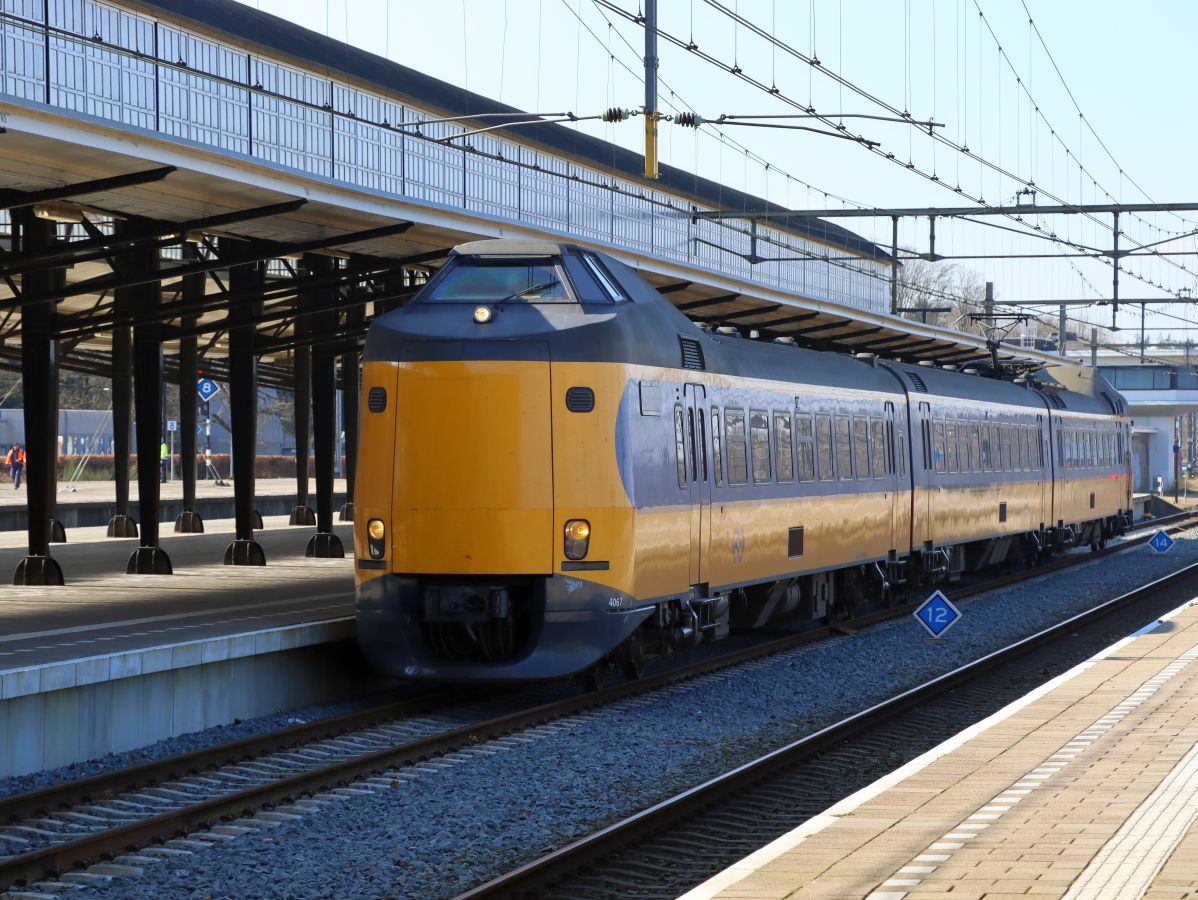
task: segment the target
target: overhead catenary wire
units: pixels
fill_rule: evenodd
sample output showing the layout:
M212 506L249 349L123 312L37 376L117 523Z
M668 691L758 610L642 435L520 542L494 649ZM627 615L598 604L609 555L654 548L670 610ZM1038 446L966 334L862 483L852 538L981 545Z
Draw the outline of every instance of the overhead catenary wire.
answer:
M703 1L730 18L736 25L748 28L766 40L775 43L779 48L814 67L861 96L901 117L904 112L828 69L750 21L717 0ZM738 64L734 66L662 29L659 24L658 31L659 36L758 89L802 110L813 113L818 113L781 91L772 90L758 79L743 71ZM983 197L975 196L959 186L952 188L930 172L925 171L910 160L905 163L890 152L867 146L870 151L982 205L987 205ZM1027 181L1006 170L999 164L939 134L932 134L932 140L944 142L979 162L981 166L1022 185ZM592 0L596 4L639 25L645 24L637 15L609 0ZM1123 269L1125 275L1155 286L1155 281L1131 269ZM1071 202L1048 192L1043 193L1067 207ZM1109 226L1090 215L1096 225L1105 228ZM835 126L830 117L826 117L826 123ZM1061 240L1068 246L1069 241Z

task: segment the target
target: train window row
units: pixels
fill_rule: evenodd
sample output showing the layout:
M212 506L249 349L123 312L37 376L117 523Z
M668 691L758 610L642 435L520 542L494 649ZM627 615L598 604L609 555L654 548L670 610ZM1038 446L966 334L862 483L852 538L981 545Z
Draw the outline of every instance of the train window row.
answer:
M970 473L1032 471L1044 468L1044 455L1037 426L1023 423L1000 423L946 416L923 420L922 443L924 468L939 473Z
M1113 467L1119 464L1123 457L1123 435L1115 429L1103 427L1097 429L1089 428L1063 428L1059 430L1057 444L1058 463L1061 468L1067 469L1103 467Z
M889 417L801 412L725 407L722 411L724 428L720 429L721 410L714 406L711 411L714 482L722 485L724 459L726 455L728 484L733 485L780 483L882 479L896 471L894 427ZM684 438L678 437L679 485L685 487L685 466L680 457L686 451ZM904 441L899 434L898 473L905 475ZM698 419L702 428L702 411Z

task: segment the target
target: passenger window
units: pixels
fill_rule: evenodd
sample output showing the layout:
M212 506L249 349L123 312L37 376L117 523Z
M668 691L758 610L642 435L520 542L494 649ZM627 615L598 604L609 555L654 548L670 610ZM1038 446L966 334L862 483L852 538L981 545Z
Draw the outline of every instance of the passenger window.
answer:
M835 415L835 443L837 467L837 473L840 480L852 480L852 460L851 429L849 417L842 415Z
M955 420L949 419L946 424L947 471L951 473L958 471L958 449L957 426Z
M834 479L835 475L834 464L832 420L831 416L826 414L816 415L817 446L818 452L818 476L821 481L829 481Z
M967 472L971 471L971 467L969 441L969 427L968 422L960 421L957 428L959 447L958 459L960 472Z
M869 422L868 418L859 416L853 416L856 476L860 481L871 478Z
M698 439L702 481L707 483L708 479L707 447L706 440L706 431L703 410L701 409L697 412L699 430Z
M1002 427L1002 448L1004 467L1007 471L1013 471L1016 467L1012 451L1012 429L1010 424Z
M738 485L747 483L748 477L747 446L745 436L745 427L744 414L742 410L725 408L725 419L727 442L728 470L728 478L729 484Z
M978 422L970 422L971 463L972 471L977 472L983 471L981 451L980 432Z
M798 461L798 477L801 482L808 482L813 481L815 476L814 439L811 417L809 415L796 413L794 421L795 427Z
M876 418L871 418L870 427L872 438L872 453L871 457L873 478L883 478L886 474L886 447L884 437L883 420Z
M1020 443L1020 468L1026 470L1030 468L1029 432L1026 426L1019 426L1017 435Z
M926 418L921 421L921 429L923 460L923 467L925 471L930 471L932 467L931 450L930 425Z
M982 471L989 472L993 471L991 442L989 426L985 423L979 424L981 452L981 459Z
M791 422L789 413L774 412L774 418L775 462L778 482L790 482L794 480L794 466L791 436Z
M687 487L684 426L683 419L683 411L681 405L676 405L675 410L676 454L678 487L683 489Z
M693 407L686 410L687 416L687 435L692 483L698 481L698 474L694 412Z
M936 471L940 473L946 472L945 431L945 426L943 420L936 420L933 425L934 443L934 451L936 467Z
M989 426L991 449L991 471L998 472L1002 470L1001 451L1001 447L999 435L999 426L992 422Z
M713 407L711 411L712 457L715 484L718 486L722 484L723 471L720 426L720 421L718 409Z
M753 410L750 413L750 431L752 446L753 477L755 482L761 483L770 481L771 476L769 438L769 417L765 411Z

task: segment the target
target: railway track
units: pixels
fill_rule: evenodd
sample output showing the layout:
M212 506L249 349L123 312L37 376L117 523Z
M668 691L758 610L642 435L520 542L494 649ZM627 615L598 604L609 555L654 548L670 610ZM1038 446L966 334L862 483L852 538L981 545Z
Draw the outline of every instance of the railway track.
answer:
M1080 632L1125 609L1157 599L1171 607L1193 593L1191 581L1198 578L1197 562L895 696L676 795L543 856L458 896L457 900L481 900L494 897L674 897L906 761L911 744L930 747L1009 701L983 680L996 674L1031 654L1050 648L1055 656L1060 639L1074 640ZM1028 663L1030 680L1019 691L1043 681L1043 662ZM884 759L900 744L906 745L902 758ZM946 707L962 711L959 722ZM938 725L944 735L927 732ZM1134 621L1143 624L1143 612Z
M511 695L438 692L87 778L0 800L0 888L59 877L85 882L81 867L97 861L141 858L124 856L132 850L162 844L169 853L172 841L220 841L239 833L255 821L244 818L266 808L279 807L284 815L311 811L307 807L278 805L364 780L393 785L397 769L710 672L787 650L796 646L909 613L915 603L867 614L849 621L786 636L597 691L529 705L526 693L521 708L498 715L469 716L470 700L515 703ZM956 600L1128 548L1146 540L1156 529L1172 522L1176 531L1196 516L1184 515L1154 522L1146 534L1130 538L1094 554L1076 554L1032 570L948 593Z

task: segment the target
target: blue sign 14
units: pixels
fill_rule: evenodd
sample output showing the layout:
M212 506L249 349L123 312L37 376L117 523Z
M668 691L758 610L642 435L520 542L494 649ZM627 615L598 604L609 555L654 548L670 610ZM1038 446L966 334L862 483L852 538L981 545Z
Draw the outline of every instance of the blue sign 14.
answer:
M961 613L940 590L937 590L914 611L913 615L934 638L939 638L954 624L961 618Z
M1176 542L1164 529L1160 529L1149 541L1149 545L1156 553L1161 554L1166 553Z

